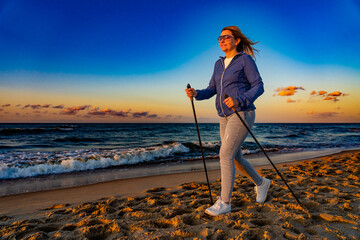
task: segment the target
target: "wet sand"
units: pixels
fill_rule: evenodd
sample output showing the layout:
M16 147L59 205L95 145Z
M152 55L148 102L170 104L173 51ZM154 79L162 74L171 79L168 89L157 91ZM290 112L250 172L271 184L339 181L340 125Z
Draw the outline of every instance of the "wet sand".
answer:
M267 200L264 204L255 203L254 185L243 176L237 175L232 200L232 213L216 217L207 216L204 212L209 205L209 198L204 173L195 172L119 180L79 187L0 197L0 236L4 239L45 239L49 238L68 239L232 239L360 239L360 234L360 150L354 150L319 158L277 166L302 203L310 213L311 217L298 205L280 178L270 166L258 168L259 173L273 181ZM211 170L209 174L214 200L220 193L220 170Z

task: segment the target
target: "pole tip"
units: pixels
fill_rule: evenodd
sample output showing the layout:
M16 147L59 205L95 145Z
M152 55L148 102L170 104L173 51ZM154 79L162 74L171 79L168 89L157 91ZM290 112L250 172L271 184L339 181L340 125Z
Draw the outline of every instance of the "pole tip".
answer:
M191 88L191 86L188 82L187 87L187 89Z

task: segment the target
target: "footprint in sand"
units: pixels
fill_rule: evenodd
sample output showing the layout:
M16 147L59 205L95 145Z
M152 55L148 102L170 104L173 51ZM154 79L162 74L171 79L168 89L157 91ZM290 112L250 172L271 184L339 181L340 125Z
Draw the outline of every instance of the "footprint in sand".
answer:
M187 225L194 226L198 225L203 223L204 222L192 214L185 214L187 215L183 215L182 218L183 223Z
M78 227L76 225L72 224L68 224L64 226L59 230L66 231L73 231Z
M192 182L188 182L190 183L184 183L180 185L180 188L187 190L197 189L200 185L196 183Z
M313 201L309 201L302 204L309 210L313 209L315 210L319 210L320 208L320 204L317 202Z
M0 217L0 221L6 221L11 220L11 217L3 215L1 216Z
M306 232L310 234L311 235L317 235L317 231L315 230L311 227L307 227L306 229L305 227Z
M44 209L46 210L58 209L61 208L67 207L71 204L56 204L58 205L53 205L47 208Z
M145 191L148 193L154 193L161 192L167 190L165 187L159 187L157 188L153 188L149 190Z
M272 191L270 193L271 196L275 198L278 198L284 196L287 192L285 190L277 188L278 189L272 189Z
M124 202L118 199L108 199L106 202L106 204L114 208L116 208L122 205L121 204L122 202Z
M264 219L251 219L253 220L249 220L249 222L257 226L259 226L272 225L273 223L273 221L272 220Z
M234 200L232 201L232 205L234 205L236 207L243 207L252 206L253 204L250 199L244 199L240 200Z
M265 205L261 206L258 210L259 212L264 213L265 213L269 212L273 209L267 205Z

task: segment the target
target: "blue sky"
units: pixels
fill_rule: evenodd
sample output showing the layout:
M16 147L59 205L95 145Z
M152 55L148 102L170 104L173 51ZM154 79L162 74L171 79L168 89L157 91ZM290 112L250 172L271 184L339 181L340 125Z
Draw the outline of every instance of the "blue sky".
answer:
M250 39L260 42L257 46L260 50L257 61L260 72L264 71L263 77L266 86L270 86L268 101L275 88L290 85L302 85L303 81L308 84L307 89L318 87L314 81L315 77L327 75L334 70L326 85L334 86L327 91L336 91L344 86L355 91L349 96L359 93L358 83L360 72L360 2L356 0L345 0L293 1L289 0L261 1L97 1L0 0L0 85L4 91L25 96L34 94L48 98L46 94L58 94L58 100L67 96L73 97L73 105L80 104L79 95L85 103L87 98L92 106L106 107L103 99L112 98L124 104L124 108L140 108L139 101L154 99L153 107L171 96L175 98L175 106L183 104L182 94L168 89L183 88L188 81L199 88L206 87L212 72L213 64L222 53L216 40L222 28L229 25L238 25ZM304 80L286 81L286 76L299 69ZM215 119L213 108L213 102L204 106L207 118ZM30 97L21 99L15 97L13 105L26 104ZM160 107L151 108L151 102L145 111L154 111ZM7 99L0 99L0 104L8 104ZM121 93L127 100L116 97ZM188 115L180 108L180 115ZM130 97L135 103L135 107L131 105ZM164 93L164 100L157 96ZM343 76L349 76L345 79L339 79ZM115 86L119 92L114 91Z

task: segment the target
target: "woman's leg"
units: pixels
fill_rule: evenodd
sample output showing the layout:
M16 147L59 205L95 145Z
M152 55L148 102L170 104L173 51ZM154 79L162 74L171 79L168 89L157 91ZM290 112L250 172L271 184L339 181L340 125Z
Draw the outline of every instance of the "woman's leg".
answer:
M235 157L241 149L241 146L245 139L248 133L246 128L235 114L233 114L225 118L220 118L220 128L221 142L220 154L221 176L221 200L225 202L230 202L231 197L234 183L235 179L235 168L234 159ZM255 119L255 111L247 111L245 112L238 112L247 123L250 128L253 124ZM245 163L245 167L243 166L247 173L249 173L247 170L247 166Z
M238 155L240 154L240 159L241 157L241 148L236 155L234 159L235 159L234 164L235 162L235 168L239 171L245 176L248 178L250 178L250 177L246 171L243 167L236 159L239 159Z
M263 182L263 178L259 175L253 167L247 160L242 157L241 148L236 155L235 158L235 167L242 173L252 181L255 185L259 186Z
M250 179L255 185L259 185L263 182L263 178L259 175L250 163L245 159L242 156L241 147L235 156L235 167L242 173ZM250 111L248 116L250 119L245 121L248 123L248 127L252 127L254 123L255 119L255 112L254 110L251 114ZM241 145L243 144L242 142Z

